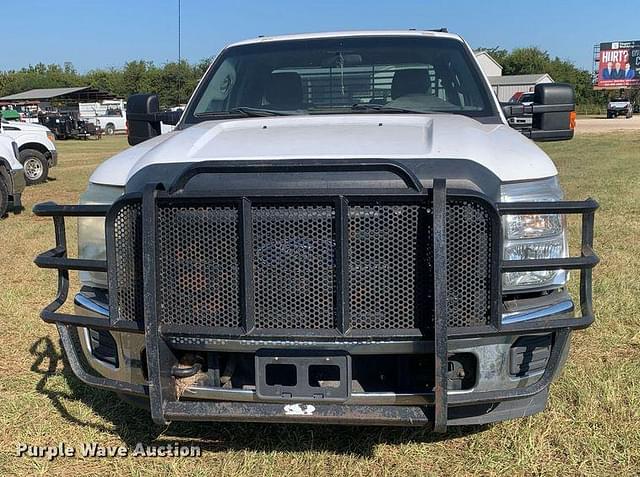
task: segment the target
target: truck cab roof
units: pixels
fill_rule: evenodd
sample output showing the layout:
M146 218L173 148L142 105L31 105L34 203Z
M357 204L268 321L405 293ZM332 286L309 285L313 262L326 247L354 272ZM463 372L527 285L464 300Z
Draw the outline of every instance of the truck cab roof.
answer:
M372 36L381 37L428 37L449 38L464 41L459 35L439 30L423 30L408 29L404 30L356 30L321 32L316 32L266 36L261 36L236 42L229 45L226 48L238 46L269 42L299 40L327 39L331 38L352 37L368 37Z

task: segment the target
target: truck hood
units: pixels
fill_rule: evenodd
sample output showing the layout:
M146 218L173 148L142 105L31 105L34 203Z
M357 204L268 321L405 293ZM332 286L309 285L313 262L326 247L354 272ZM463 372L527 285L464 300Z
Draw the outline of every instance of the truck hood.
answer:
M23 122L3 122L1 126L6 127L19 128L20 131L28 132L41 133L45 133L50 130L45 126L38 124L29 123Z
M240 119L204 122L184 129L159 136L120 153L105 162L96 169L90 180L94 183L118 186L124 186L129 178L148 165L166 163L184 163L215 160L337 159L343 158L362 159L378 158L404 160L445 159L468 159L483 165L503 181L527 180L555 176L557 171L552 161L534 143L504 124L484 124L464 116L443 114L427 115L351 114L347 115L297 116Z

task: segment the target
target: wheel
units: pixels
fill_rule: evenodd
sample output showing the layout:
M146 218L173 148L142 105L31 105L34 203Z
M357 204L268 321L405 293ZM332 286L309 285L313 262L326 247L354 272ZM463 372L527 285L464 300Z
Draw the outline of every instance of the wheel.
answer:
M607 119L610 119L614 117L612 112L609 112L608 110L607 115Z
M115 128L114 124L110 123L108 123L105 127L105 134L110 136L115 134Z
M0 218L4 217L7 211L8 207L8 189L4 177L0 176Z
M45 182L48 176L48 169L49 171L48 161L42 152L32 149L26 149L20 152L20 161L23 165L26 183L28 186Z

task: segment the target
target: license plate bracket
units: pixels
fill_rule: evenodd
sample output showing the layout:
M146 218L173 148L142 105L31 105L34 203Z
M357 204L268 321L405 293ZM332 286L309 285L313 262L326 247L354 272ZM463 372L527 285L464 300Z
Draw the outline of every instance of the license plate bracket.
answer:
M343 402L347 400L351 393L351 360L348 354L341 352L331 352L323 351L318 354L307 352L301 353L288 350L260 350L255 354L256 392L258 398L271 400L290 401L316 401Z

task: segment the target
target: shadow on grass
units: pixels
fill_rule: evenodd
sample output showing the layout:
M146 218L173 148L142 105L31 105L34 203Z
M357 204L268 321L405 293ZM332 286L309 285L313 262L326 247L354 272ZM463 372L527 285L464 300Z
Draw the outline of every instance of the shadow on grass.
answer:
M30 370L41 376L36 386L37 391L47 397L58 413L71 424L91 428L106 433L115 434L131 448L138 443L149 444L166 444L178 441L182 444L198 444L203 451L222 452L228 451L285 452L306 452L311 451L354 455L362 457L370 457L378 444L432 443L473 434L486 430L488 426L473 426L454 428L446 434L436 434L425 428L370 427L254 423L191 423L177 422L167 426L154 425L148 411L126 404L113 393L91 388L76 378L65 358L56 348L49 337L41 337L31 345L30 352L35 358ZM109 423L105 425L80 418L71 411L69 404L75 401L90 406L94 413ZM62 391L49 384L50 379L61 374L64 378L70 391Z

